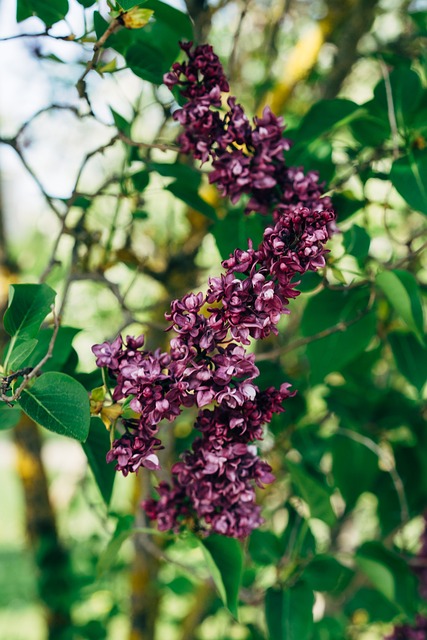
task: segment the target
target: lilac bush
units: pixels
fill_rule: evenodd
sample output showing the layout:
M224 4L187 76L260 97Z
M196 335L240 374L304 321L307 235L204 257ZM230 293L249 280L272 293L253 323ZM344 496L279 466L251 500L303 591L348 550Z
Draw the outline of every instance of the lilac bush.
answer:
M277 325L290 300L297 296L298 276L325 266L325 244L334 230L335 215L329 197L322 197L322 187L315 172L304 173L301 167L287 167L284 156L291 143L283 137L283 123L266 108L261 118L254 118L253 126L234 97L228 97L226 111L221 110L221 93L230 90L220 62L210 45L194 47L187 43L180 45L188 60L173 65L173 70L164 77L168 88L179 87L187 103L173 114L184 130L178 139L182 151L203 162L211 161L210 183L216 184L221 194L235 203L243 196L247 197L246 211L270 216L259 247L237 248L222 264L223 274L210 278L207 293L190 293L172 302L166 317L172 335L167 352L143 350L144 337L117 340L92 347L98 366L107 368L115 383L113 398L116 402L129 397L131 408L140 418L123 421L124 434L115 441L107 458L125 475L142 467L154 470L160 467L156 452L162 445L157 433L162 420L173 421L184 408L197 407L198 415L194 426L200 434L191 447L172 468L172 484L161 482L157 490L159 498L147 500L143 505L149 518L157 521L158 529L178 531L185 526L207 533L213 532L239 538L246 536L263 522L255 500L255 486L262 487L274 480L270 466L259 458L255 442L262 439L264 425L283 410L283 402L294 393L285 382L277 389L260 390L255 382L259 374L254 356L245 349L252 342L277 333Z

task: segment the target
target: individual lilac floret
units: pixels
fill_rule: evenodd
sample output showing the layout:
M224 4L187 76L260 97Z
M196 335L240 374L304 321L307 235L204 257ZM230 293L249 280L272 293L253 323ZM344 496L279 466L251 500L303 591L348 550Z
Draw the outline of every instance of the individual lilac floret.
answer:
M114 371L118 370L120 356L122 355L122 347L123 343L122 338L120 335L110 344L107 340L103 343L92 346L92 351L96 357L96 365L99 367L106 367Z

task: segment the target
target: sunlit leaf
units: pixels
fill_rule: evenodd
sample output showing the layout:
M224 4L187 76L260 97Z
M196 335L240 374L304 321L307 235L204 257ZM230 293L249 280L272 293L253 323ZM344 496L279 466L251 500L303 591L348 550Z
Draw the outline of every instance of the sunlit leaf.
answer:
M355 559L358 566L378 590L391 602L396 604L404 610L409 616L415 613L418 599L416 578L405 560L393 552L385 548L380 542L374 541L370 541L363 544L356 552Z
M407 325L414 333L422 345L424 338L424 327L423 310L419 286L414 276L407 271L397 269L392 271L383 271L378 274L376 278L376 284L383 292L397 313Z
M224 604L236 619L238 614L238 597L242 577L243 563L243 556L241 544L238 540L220 535L214 534L198 541L201 546L209 569L219 594Z
M19 403L25 413L37 423L49 430L61 435L65 435L78 440L84 442L88 436L90 423L89 400L87 393L80 383L66 374L54 372L48 372L39 377L32 386L25 389L22 393Z

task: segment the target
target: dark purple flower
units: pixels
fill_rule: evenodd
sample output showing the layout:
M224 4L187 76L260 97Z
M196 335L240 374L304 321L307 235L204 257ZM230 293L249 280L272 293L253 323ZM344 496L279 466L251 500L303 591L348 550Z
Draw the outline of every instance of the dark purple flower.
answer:
M118 336L112 343L106 342L92 346L92 351L97 358L95 363L99 367L107 367L114 371L119 367L119 359L122 352L122 346L123 342L121 336Z
M223 273L210 279L207 294L192 293L172 301L166 317L174 334L167 352L143 350L144 338L127 337L125 345L120 338L93 347L98 366L107 366L116 379L113 398L116 402L126 398L139 419L123 421L124 433L114 442L108 457L125 476L143 466L156 470L159 465L156 450L162 446L157 436L161 421L173 421L185 407L197 406L199 411L195 426L200 435L178 463L173 466L171 484L161 482L157 491L159 498L146 501L144 507L149 517L157 522L159 529L179 531L184 527L236 537L244 537L261 524L260 508L255 503L255 488L273 482L270 466L259 458L254 441L262 439L264 425L283 410L282 402L292 394L287 383L261 392L255 382L259 374L252 355L244 347L275 332L290 299L297 296L295 276L325 265L325 244L334 230L334 213L315 172L304 173L301 168L287 167L283 153L291 146L283 136L283 123L268 108L251 123L234 97L228 97L227 108L222 110L221 93L230 90L221 65L209 44L193 48L191 43L180 44L188 59L174 65L164 82L169 88L178 87L187 101L173 116L184 128L178 140L182 151L204 162L211 159L213 168L208 179L235 204L244 194L247 198L246 211L272 215L272 222L266 229L259 247L238 248L222 263Z

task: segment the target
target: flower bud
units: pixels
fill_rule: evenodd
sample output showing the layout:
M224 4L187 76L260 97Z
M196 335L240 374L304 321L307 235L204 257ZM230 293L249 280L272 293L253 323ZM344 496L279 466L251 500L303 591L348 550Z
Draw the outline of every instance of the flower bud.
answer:
M154 12L153 10L141 8L136 6L120 15L120 21L125 28L130 29L139 29L145 26L149 21Z

